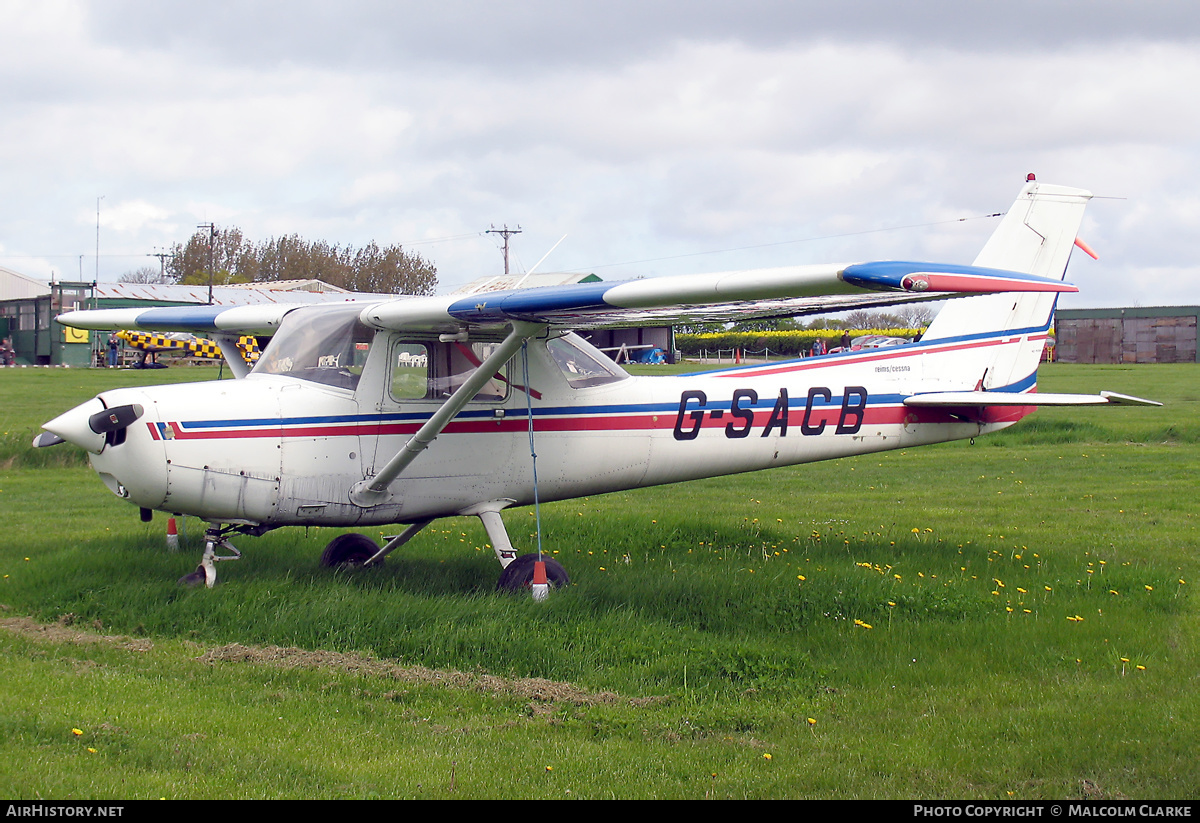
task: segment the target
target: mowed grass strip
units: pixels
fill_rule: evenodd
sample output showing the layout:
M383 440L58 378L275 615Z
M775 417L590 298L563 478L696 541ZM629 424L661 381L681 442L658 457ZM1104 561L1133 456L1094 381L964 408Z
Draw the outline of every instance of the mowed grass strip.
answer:
M543 506L546 545L571 571L574 584L544 604L493 593L497 565L477 520L440 520L379 570L357 576L320 570L315 559L335 531L289 529L238 542L247 559L220 565L222 582L214 591L177 588L173 582L197 562L201 524L187 520L184 552L165 552L161 517L146 525L81 465L27 464L19 442L0 480L6 527L0 553L2 614L130 640L88 642L0 630L4 677L0 785L9 797L774 797L1173 798L1197 796L1198 721L1195 580L1198 368L1053 366L1042 373L1042 391L1120 391L1166 401L1157 409L1047 410L992 438ZM58 398L26 413L23 395L49 385L12 369L0 374L8 430L28 429L112 383L114 373L72 371ZM284 666L253 654L235 659L211 654L230 645L342 653L339 665ZM484 676L544 679L602 699L582 702L478 687ZM445 671L442 683L410 682L346 658ZM505 513L514 540L531 546L531 512ZM1047 419L1061 424L1055 437L1021 431ZM196 372L140 373L132 384Z

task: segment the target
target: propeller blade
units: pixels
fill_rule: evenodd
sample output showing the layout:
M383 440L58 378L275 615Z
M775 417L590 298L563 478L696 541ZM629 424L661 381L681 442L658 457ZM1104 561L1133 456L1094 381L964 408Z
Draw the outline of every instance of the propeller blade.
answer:
M90 429L97 434L106 434L127 428L144 414L144 408L138 404L130 404L107 409L95 413L89 417L88 424Z
M42 448L60 444L67 441L63 438L46 430L35 437L32 444L36 448Z

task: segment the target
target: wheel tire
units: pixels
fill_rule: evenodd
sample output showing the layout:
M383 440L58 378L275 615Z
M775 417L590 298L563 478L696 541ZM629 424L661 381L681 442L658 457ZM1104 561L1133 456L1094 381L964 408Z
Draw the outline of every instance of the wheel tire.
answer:
M207 580L204 566L200 565L192 572L182 577L177 581L177 585L184 587L193 588L206 585Z
M359 568L379 550L379 546L371 539L361 534L355 533L347 533L334 538L325 548L320 559L320 566L328 568Z
M534 569L538 554L526 554L516 558L502 571L497 584L497 590L517 592L531 590L533 581ZM543 555L548 583L553 588L566 587L569 583L569 575L560 563Z

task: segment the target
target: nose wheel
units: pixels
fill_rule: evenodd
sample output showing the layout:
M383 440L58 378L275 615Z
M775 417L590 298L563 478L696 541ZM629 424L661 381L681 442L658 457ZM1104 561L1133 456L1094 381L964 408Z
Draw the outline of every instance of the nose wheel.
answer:
M217 580L215 563L223 561L240 560L242 556L240 551L230 543L226 536L234 527L209 526L205 534L205 551L201 562L193 572L180 578L177 585L195 587L203 584L208 588L213 588ZM218 554L218 548L224 550L226 554Z

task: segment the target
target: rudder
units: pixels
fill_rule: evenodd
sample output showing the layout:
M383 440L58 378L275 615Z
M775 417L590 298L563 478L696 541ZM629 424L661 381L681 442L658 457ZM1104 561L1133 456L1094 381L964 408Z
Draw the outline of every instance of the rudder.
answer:
M978 377L984 389L1022 390L1023 385L1035 372L1052 319L1057 295L1043 293L1007 293L956 299L945 304L921 339L923 344L959 338L977 340L1000 335L1010 344L979 348L982 356L965 377ZM1084 190L1029 181L975 260L973 265L1015 271L1062 281L1091 192Z

